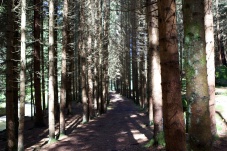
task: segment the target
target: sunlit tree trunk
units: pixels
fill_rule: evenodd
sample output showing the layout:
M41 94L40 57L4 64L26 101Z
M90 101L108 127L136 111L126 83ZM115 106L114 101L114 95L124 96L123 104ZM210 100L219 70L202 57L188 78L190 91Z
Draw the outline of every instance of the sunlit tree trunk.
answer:
M149 117L149 119L153 119L154 127L154 135L155 145L158 145L158 138L163 129L162 116L162 97L161 76L160 54L158 47L159 47L159 43L158 22L158 13L157 0L147 0L148 12L147 16L148 26L149 46L148 53L148 57L150 61L148 62L148 66L150 66L150 84L149 82L150 89L149 87L150 93L150 101L151 107L153 107L149 112L154 112L149 114L150 116L154 115L152 116L154 117Z
M159 29L159 38L161 69L162 92L163 104L163 120L165 137L166 145L166 150L175 151L179 150L185 151L186 149L185 127L183 115L183 110L181 98L181 87L179 65L179 58L177 46L177 40L176 17L176 4L174 0L164 0L158 1Z
M62 56L61 73L61 82L60 99L60 135L65 135L65 116L66 98L66 93L67 75L66 64L68 44L68 0L64 0L63 5L63 28L62 35L63 41Z
M88 7L89 15L89 19L87 20L88 24L88 39L87 44L88 48L87 50L88 58L87 56L88 73L87 71L88 77L87 81L88 87L88 94L89 112L89 118L91 119L95 117L94 102L94 87L93 83L94 69L94 60L96 56L94 55L96 50L94 49L96 48L95 44L96 36L98 36L99 35L95 35L96 30L91 30L96 26L95 22L96 18L96 14L97 10L94 10L96 2L95 3L91 3Z
M21 48L20 71L20 107L19 122L18 139L18 151L24 151L24 124L25 106L25 95L26 90L25 86L26 82L26 43L25 45L26 37L26 17L26 0L22 0L21 3Z
M34 40L35 38L34 47L34 80L35 98L36 111L35 126L40 127L44 126L43 111L42 112L41 97L41 91L40 74L40 38L40 2L42 1L38 0L35 0L34 3L35 8L34 11Z
M209 97L207 75L207 70L205 36L204 15L205 17L204 4L204 0L184 0L183 6L184 28L184 34L185 32L184 40L186 55L186 96L189 103L189 109L190 113L189 118L189 135L190 149L197 151L204 150L208 151L211 150L212 137L211 134L211 122L209 110Z
M51 142L55 141L55 126L54 103L54 68L55 70L54 63L54 50L55 52L54 45L54 10L54 2L53 0L49 0L49 106L48 104L49 110L49 143L53 143Z
M215 111L215 61L214 42L214 36L213 23L212 4L212 0L205 0L205 21L205 33L206 47L206 51L207 69L207 75L209 91L210 100L209 101L210 116L211 120L211 130L213 137L214 138L217 132L216 126Z

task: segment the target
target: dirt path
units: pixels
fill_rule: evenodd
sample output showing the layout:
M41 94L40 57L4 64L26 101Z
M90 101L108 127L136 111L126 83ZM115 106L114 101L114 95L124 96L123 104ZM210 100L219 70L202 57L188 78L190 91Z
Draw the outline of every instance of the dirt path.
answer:
M25 123L25 147L27 151L40 151L38 150L47 151L148 151L146 150L154 151L161 150L156 148L145 148L144 146L152 137L152 131L150 127L146 126L148 122L148 116L142 111L130 100L117 94L113 93L109 95L111 96L111 101L107 113L100 116L86 124L80 124L81 122L82 108L81 104L73 104L73 116L68 116L66 120L66 125L67 137L61 140L54 144L48 145L48 127L36 128L33 127L33 121L28 119ZM226 151L227 149L226 121L223 122L223 119L219 119L222 124L219 128L220 139L216 141L212 150L213 151ZM227 119L226 108L226 102L227 96L223 98L217 96L216 100L217 104L217 108L223 116L225 120ZM0 134L0 151L3 151L5 146L6 140L6 131L2 131ZM56 124L56 135L58 130L58 124ZM47 120L47 116L45 120L47 126Z
M151 139L152 135L151 132L152 132L151 128L146 126L148 122L148 116L139 110L139 108L134 105L132 101L124 98L117 94L111 94L111 100L110 105L108 108L108 112L92 121L87 124L79 125L78 128L74 129L72 133L68 135L68 137L60 141L55 144L45 146L40 150L45 151L45 150L52 151L61 151L65 150L70 151L118 151L122 150L127 151L144 151L148 150L143 146Z

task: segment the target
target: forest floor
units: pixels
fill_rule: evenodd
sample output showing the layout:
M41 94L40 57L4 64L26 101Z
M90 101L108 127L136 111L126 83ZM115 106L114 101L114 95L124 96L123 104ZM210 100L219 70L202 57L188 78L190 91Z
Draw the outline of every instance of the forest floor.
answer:
M114 93L110 93L110 102L107 113L100 116L92 120L88 123L84 124L81 123L82 119L82 108L81 104L73 104L73 115L68 117L67 118L67 126L66 128L67 136L52 144L48 144L48 127L40 128L33 128L33 122L28 117L25 124L26 125L25 132L25 147L27 151L33 150L36 151L40 150L45 151L61 151L65 150L70 151L152 151L165 150L160 147L157 148L145 147L148 142L152 139L152 127L148 126L148 115L137 106L130 100L118 94ZM216 104L218 113L217 114L219 125L218 129L219 139L216 140L214 144L213 151L227 151L227 121L226 123L227 115L227 96L223 97L222 93L226 92L227 94L227 89L220 88L216 90ZM4 150L5 141L4 131L0 133L0 150ZM55 129L58 129L58 123ZM56 134L58 133L56 130ZM47 117L46 120L47 123Z

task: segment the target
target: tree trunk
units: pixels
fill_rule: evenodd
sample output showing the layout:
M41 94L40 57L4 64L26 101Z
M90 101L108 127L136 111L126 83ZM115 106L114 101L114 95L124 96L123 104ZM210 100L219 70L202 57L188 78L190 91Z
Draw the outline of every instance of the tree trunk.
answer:
M207 69L207 76L209 91L210 100L209 101L209 105L211 124L211 131L214 139L217 133L216 125L215 112L215 61L214 42L214 36L213 23L212 4L212 0L206 0L204 1L205 3L205 32L206 50Z
M54 46L54 11L54 2L53 0L49 0L49 106L48 104L49 110L49 143L53 143L51 142L55 141L55 117L54 113L55 109L54 104L54 68L55 70L54 63L54 55L55 51Z
M85 13L85 3L86 3L85 1L81 1L80 16L81 17L80 20L80 40L79 44L80 50L80 58L81 74L80 73L81 83L82 99L83 109L83 113L82 122L85 123L89 121L89 112L87 96L86 79L86 56L87 58L86 51L86 40L85 34L83 34L81 33L85 31Z
M59 29L55 28L54 29L54 77L53 81L54 85L54 108L55 120L58 121L59 121L59 112L60 108L59 110L58 94L58 30ZM59 26L58 25L58 6L59 8L58 3L59 5L58 0L55 0L54 3L54 21L55 27Z
M175 1L169 0L164 0L162 1L158 1L159 28L160 55L161 67L162 94L163 102L163 120L165 137L166 145L166 150L175 151L180 150L185 151L186 149L185 129L185 125L183 117L183 110L181 98L181 87L179 65L179 58L177 46L177 41L176 18L176 6Z
M138 106L139 102L139 97L138 80L138 72L137 55L137 51L136 46L137 48L136 39L136 30L137 26L136 22L137 18L136 16L136 12L132 13L132 15L133 15L131 19L132 25L132 38L131 36L132 40L132 69L133 77L132 75L133 79L133 97L134 101ZM132 5L133 9L136 9L137 1L133 1L135 2Z
M184 39L186 54L186 96L189 103L189 109L191 114L189 116L190 123L189 128L189 135L190 149L195 151L204 150L208 151L211 150L212 137L211 134L211 123L209 109L209 96L208 89L207 72L207 68L205 42L205 36L204 19L205 15L204 6L204 0L185 0L183 5L184 27L185 36Z
M63 28L62 35L63 41L62 56L61 75L61 79L60 102L60 136L63 135L65 135L65 116L66 98L66 91L67 77L66 79L67 74L67 70L66 61L67 57L68 41L68 0L64 0L63 5Z
M109 5L109 0L104 0L103 3L104 22L103 23L103 40L102 44L103 44L102 50L103 62L101 62L102 66L102 99L103 100L101 104L101 109L102 113L106 113L107 109L107 97L106 97L108 93L108 80L109 82L108 75L108 54L109 34L109 12L110 14Z
M42 107L41 102L41 91L40 74L40 38L40 6L41 8L40 0L35 0L34 3L35 8L34 11L34 40L35 38L34 47L34 80L35 98L36 111L35 126L38 127L42 127L45 125L44 123Z
M163 131L162 114L162 97L161 76L160 54L158 47L159 47L159 43L158 22L158 11L157 0L147 0L147 6L149 6L148 11L147 17L148 25L149 46L148 52L149 56L148 57L150 61L148 62L148 66L150 66L150 69L148 74L150 74L150 78L149 89L151 94L149 94L150 96L150 103L152 107L153 105L153 109L149 109L154 112L149 114L154 116L148 118L152 119L153 117L154 123L154 140L155 140L154 144L158 146L158 138L162 131Z
M19 80L18 82L19 76L19 64L20 56L19 51L20 47L20 43L19 38L20 40L20 36L19 29L20 31L20 26L18 21L20 20L20 16L19 11L18 9L15 9L13 10L14 14L14 39L13 43L14 48L13 59L13 73L14 77L13 81L13 94L14 106L14 110L15 128L15 138L18 138L18 125L19 127L18 118L18 106L19 94L18 96L19 88ZM18 0L14 0L14 7L12 8L18 8L19 5L20 5L20 1Z
M20 111L19 118L19 122L18 139L18 151L24 151L24 125L25 107L25 97L26 87L25 89L26 81L26 42L26 37L25 33L26 29L26 0L22 0L21 3L21 53L20 66L21 64L20 71L20 108L19 113Z
M41 50L41 57L42 69L41 73L42 71L42 102L43 106L42 104L43 110L43 115L45 115L46 108L45 93L45 74L44 70L45 72L44 66L45 68L44 62L45 62L44 58L45 60L44 53L44 45L43 47L44 43L44 29L43 31L44 25L43 26L44 22L44 16L42 13L40 17L41 24L40 22L41 36L41 43L42 41ZM40 12L42 12L41 6L40 8ZM41 1L43 5L43 0L41 0Z
M15 1L11 0L8 0L7 7L7 33L7 42L6 63L6 125L7 137L7 141L6 150L10 151L18 149L17 148L17 137L16 133L17 131L16 129L18 128L16 123L17 119L15 115L16 115L17 109L16 110L18 99L15 103L15 94L14 92L15 88L14 88L16 81L14 81L17 74L15 76L14 70L16 70L14 67L15 63L14 59L15 55L14 56L15 51L14 44L14 31L15 29L13 25L14 25L15 18L13 10L13 8Z

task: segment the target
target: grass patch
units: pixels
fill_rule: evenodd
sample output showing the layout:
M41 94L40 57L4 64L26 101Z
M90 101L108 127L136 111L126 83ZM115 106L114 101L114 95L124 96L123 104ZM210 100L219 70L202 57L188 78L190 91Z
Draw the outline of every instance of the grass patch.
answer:
M151 139L146 145L145 143L145 147L148 148L152 146L153 146L154 142L154 139Z
M159 144L155 144L155 140L153 139L152 139L144 146L147 148L148 148L155 145L165 147L166 145L164 136L164 132L160 132L157 136L157 143Z
M164 132L160 132L157 137L158 141L158 145L159 145L164 147L166 145L164 136Z
M49 138L48 144L51 144L56 142L58 141L54 138L50 139Z

